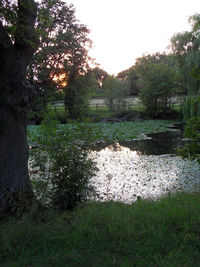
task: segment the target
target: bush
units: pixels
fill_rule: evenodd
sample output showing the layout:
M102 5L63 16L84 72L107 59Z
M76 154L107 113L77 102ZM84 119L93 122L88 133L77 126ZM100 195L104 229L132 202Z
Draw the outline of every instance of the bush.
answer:
M200 117L200 97L198 96L189 96L188 98L187 96L185 103L183 112L184 114L184 120L185 122L189 119L191 118Z
M32 184L38 198L44 203L60 210L71 209L75 207L79 203L86 200L89 194L93 191L89 183L90 178L95 175L95 164L92 160L88 158L88 154L89 150L88 145L92 141L91 136L92 136L90 128L84 124L75 124L68 128L63 127L54 120L47 118L39 128L38 126L38 131L32 132L32 141L37 144L38 148L31 150Z
M196 159L200 162L200 119L199 117L195 117L190 119L189 119L185 127L184 137L186 138L190 138L190 142L186 144L185 144L183 148L179 150L180 155L185 158Z

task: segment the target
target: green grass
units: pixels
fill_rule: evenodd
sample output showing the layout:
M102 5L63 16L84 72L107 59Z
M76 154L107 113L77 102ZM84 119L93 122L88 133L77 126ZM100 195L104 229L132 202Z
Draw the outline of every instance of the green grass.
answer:
M105 118L114 117L120 112L127 112L131 113L136 114L144 112L144 110L143 106L133 106L132 104L130 108L127 107L123 109L117 109L117 107L112 111L109 110L107 106L98 106L92 105L94 106L90 106L89 109L87 109L81 113L81 119L85 119L85 118L89 119L93 122L98 122L104 119ZM62 106L55 106L49 105L49 107L53 110L55 118L59 121L62 122L66 122L71 119L67 111L65 111L64 105Z
M93 122L97 122L103 120L104 118L111 117L112 117L117 113L113 111L109 111L107 107L95 108L92 107L88 109L81 113L81 120L88 119ZM64 106L59 106L55 107L51 107L54 113L54 117L59 121L62 122L66 122L71 120L69 115L67 111L65 111Z
M154 202L141 200L131 205L127 205L120 203L109 202L105 203L92 203L76 209L75 211L62 214L42 214L38 215L36 212L17 221L13 220L0 225L0 234L1 238L0 247L0 267L37 266L106 266L119 266L123 267L134 266L200 266L200 198L199 194L182 194L180 195L170 196Z

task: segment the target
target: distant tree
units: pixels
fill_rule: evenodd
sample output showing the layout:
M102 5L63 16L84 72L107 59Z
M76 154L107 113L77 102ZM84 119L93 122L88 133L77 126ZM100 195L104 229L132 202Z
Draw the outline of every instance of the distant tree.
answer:
M138 79L138 85L140 88L139 96L145 106L146 110L149 114L154 114L160 111L165 111L168 107L169 101L171 97L172 93L174 89L177 85L178 80L176 71L161 60L161 63L155 55L148 55L137 59L135 66L136 71Z
M68 84L65 89L65 106L69 113L70 117L70 118L75 119L79 118L82 116L82 112L87 110L88 108L89 101L94 93L94 91L96 87L96 80L93 73L89 72L87 74L77 77L73 82Z
M194 15L189 18L189 22L191 23L191 31L186 31L182 33L175 34L171 39L171 48L177 60L181 73L181 77L185 88L187 93L190 94L196 94L200 89L200 82L191 75L194 68L198 68L200 65L199 66L200 58L200 50L199 52L200 46L200 14L195 14L197 15Z
M90 71L93 72L97 81L99 87L101 88L103 85L105 80L108 78L109 74L107 72L100 68L99 67L96 67Z
M200 93L200 81L197 77L197 73L200 66L200 14L195 14L189 18L189 22L191 25L191 30L176 34L171 38L171 49L177 60L180 72L181 80L182 85L188 97L186 103L185 101L184 114L185 120L198 115L200 110L200 102L198 101Z
M125 102L125 98L128 94L129 86L127 82L119 80L119 79L113 76L109 76L105 81L104 83L104 87L106 102L110 110L113 110L114 108L114 104L115 104L119 107L123 105Z
M129 73L129 69L125 69L127 70L124 70L118 73L117 76L118 79L125 80L127 79Z
M118 74L117 76L118 78L124 80L122 81L127 81L127 82L129 85L129 94L132 95L138 95L139 91L139 86L138 88L137 82L138 78L136 72L134 68L134 66L130 67L130 68L119 73Z

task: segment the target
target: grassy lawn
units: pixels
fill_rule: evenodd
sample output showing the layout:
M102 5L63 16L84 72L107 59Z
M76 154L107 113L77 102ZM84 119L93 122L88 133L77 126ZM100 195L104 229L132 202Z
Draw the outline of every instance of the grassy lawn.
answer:
M12 267L27 266L105 266L186 266L199 266L200 258L200 199L199 194L182 194L167 197L157 201L149 201L139 200L131 205L127 205L120 203L109 202L105 203L92 203L78 208L72 212L67 212L61 215L47 212L39 213L37 209L30 214L18 221L14 219L0 225L0 234L1 238L0 247L0 266Z

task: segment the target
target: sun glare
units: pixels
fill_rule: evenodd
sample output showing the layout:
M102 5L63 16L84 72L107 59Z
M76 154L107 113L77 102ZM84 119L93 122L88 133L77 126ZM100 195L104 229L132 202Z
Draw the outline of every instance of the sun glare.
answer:
M66 87L68 83L67 81L67 77L66 73L62 73L58 74L55 74L52 79L54 82L62 87Z
M66 87L68 83L66 82L68 81L63 81L61 84L62 87Z

